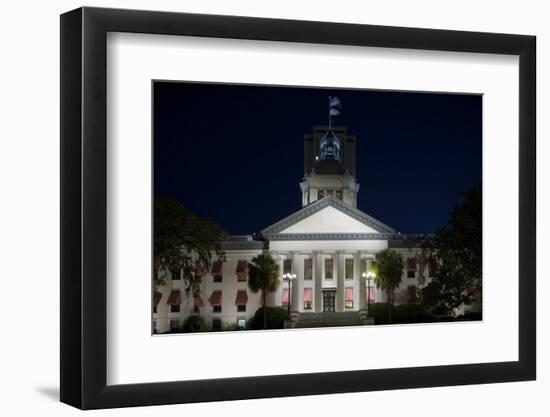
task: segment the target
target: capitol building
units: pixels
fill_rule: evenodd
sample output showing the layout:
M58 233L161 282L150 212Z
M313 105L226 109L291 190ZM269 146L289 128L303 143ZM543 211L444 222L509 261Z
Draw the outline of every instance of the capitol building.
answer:
M329 122L329 126L314 126L312 132L304 135L304 176L299 182L303 208L251 235L229 237L222 245L226 258L224 262L213 259L211 270L196 272L201 275L200 296L186 295L184 279L171 275L164 285L157 288L153 297L153 324L155 333L162 333L179 328L185 319L191 315L201 315L214 330L222 330L230 325L244 327L261 305L261 292L253 293L248 286L248 264L258 254L269 253L280 265L281 284L276 291L267 293L266 306L282 306L290 308L294 327L315 327L307 323L322 323L323 314L331 319L345 318L341 323L352 324L367 324L366 311L368 303L386 302L388 294L376 287L372 279L367 279L367 271L377 252L390 247L401 254L405 265L401 283L390 295L395 304L416 303L418 290L429 283L431 270L429 259L421 247L421 236L401 234L390 226L372 217L356 206L361 184L356 176L356 138L343 126L332 126Z

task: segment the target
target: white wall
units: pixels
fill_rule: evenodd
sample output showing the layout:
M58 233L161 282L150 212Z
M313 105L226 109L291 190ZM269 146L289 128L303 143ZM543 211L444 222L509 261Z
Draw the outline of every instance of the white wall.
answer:
M248 281L238 281L236 273L237 264L239 260L245 260L250 263L254 257L260 254L262 250L225 250L226 258L223 264L223 275L222 282L214 282L210 272L204 274L201 283L201 295L204 305L200 310L200 316L204 318L207 324L211 325L213 319L221 319L223 328L236 323L237 319L248 319L252 317L261 304L261 292L253 293L248 286ZM168 278L165 285L157 288L163 295L157 307L157 313L152 316L157 324L157 331L162 334L170 329L170 320L178 320L181 327L186 318L193 314L194 301L193 294L185 292L186 283L183 279L175 280ZM170 313L170 306L166 304L170 293L172 289L180 289L182 298L179 312ZM218 313L213 313L213 309L208 300L214 291L222 291L222 311ZM245 312L238 312L235 302L238 290L247 290L248 300ZM267 305L274 305L272 301Z
M2 271L4 293L0 316L4 323L0 359L2 400L0 410L3 415L81 415L75 410L57 402L59 330L58 320L59 232L58 214L59 206L58 167L59 13L83 5L82 1L68 0L41 2L35 0L3 3L0 41L2 48L0 111L1 118L0 187L3 196L0 216ZM549 82L541 74L548 74L550 27L547 23L546 2L533 0L518 1L474 0L443 2L436 0L356 2L352 0L328 1L307 1L203 0L199 1L87 0L86 5L275 17L410 26L534 34L538 35L538 104L539 138L548 137L549 122L540 117L548 112ZM236 416L255 415L278 416L287 411L318 416L340 415L343 409L361 414L423 416L463 416L475 410L475 415L547 415L550 408L546 399L550 386L550 369L547 357L539 354L539 381L533 382L305 397L101 411L93 415L147 416L165 413ZM538 342L539 352L549 352L549 335L550 303L542 304L543 294L550 293L550 283L541 272L542 255L549 252L550 224L547 217L539 222L539 251ZM550 159L549 145L545 142L539 154L539 213L550 211L549 164L543 167L540 161ZM13 291L9 284L18 282Z

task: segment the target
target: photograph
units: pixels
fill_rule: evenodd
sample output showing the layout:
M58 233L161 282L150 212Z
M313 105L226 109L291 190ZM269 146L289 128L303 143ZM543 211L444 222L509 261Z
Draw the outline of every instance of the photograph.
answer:
M0 416L80 417L89 409L92 417L157 417L161 412L203 417L248 417L379 415L416 417L549 416L550 362L544 355L550 348L550 303L544 302L550 283L543 275L550 245L550 179L550 117L542 117L541 102L550 110L550 26L545 2L466 1L454 5L431 0L376 2L344 1L103 0L50 2L31 0L3 4L2 124L2 263L6 289L3 301L2 392Z
M177 80L152 80L153 214L151 325L153 335L187 333L461 322L482 321L482 95L316 87L192 82Z

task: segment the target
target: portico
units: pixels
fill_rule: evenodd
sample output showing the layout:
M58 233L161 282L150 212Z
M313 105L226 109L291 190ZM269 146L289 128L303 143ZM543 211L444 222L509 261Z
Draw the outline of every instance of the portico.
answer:
M270 241L270 253L280 261L282 273L291 273L297 275L292 283L291 300L291 310L303 313L342 312L364 310L366 302L366 285L361 274L367 270L367 263L374 258L375 253L387 247L388 238L395 236L395 232L389 227L334 197L325 197L262 231L263 236ZM284 283L274 296L273 302L277 304L277 299L287 299L284 293L289 287ZM341 231L337 234L333 228L337 228Z
M361 274L367 270L368 262L373 259L374 255L362 250L343 250L329 251L314 250L314 251L271 252L272 256L279 260L282 272L295 274L296 278L292 280L290 300L292 311L303 313L319 313L327 311L334 312L356 311L365 308L366 302L366 284ZM289 288L288 281L283 280L281 287L272 296L272 302L275 306L278 300L287 300L286 292ZM282 301L283 305L286 305L286 301Z

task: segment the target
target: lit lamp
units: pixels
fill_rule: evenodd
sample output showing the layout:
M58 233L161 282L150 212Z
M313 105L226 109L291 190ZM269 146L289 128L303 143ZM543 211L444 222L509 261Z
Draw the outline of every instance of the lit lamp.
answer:
M287 281L288 281L288 314L290 320L291 304L291 286L292 280L296 278L296 274L287 273L283 275L283 279Z
M374 272L370 271L368 272L363 272L362 276L366 279L367 286L366 290L367 294L367 311L369 310L370 302L370 281L376 277L376 275Z

